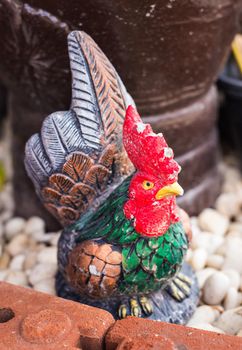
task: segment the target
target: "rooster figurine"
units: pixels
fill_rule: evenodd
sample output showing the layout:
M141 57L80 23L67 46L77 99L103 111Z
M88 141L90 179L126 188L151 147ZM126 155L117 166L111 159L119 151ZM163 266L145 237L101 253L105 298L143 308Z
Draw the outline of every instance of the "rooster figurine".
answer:
M60 222L64 227L59 243L58 252L59 269L56 284L58 295L106 309L121 318L131 315L178 323L185 323L195 310L198 294L198 288L193 272L183 261L189 244L189 227L185 213L176 206L176 196L183 194L183 190L177 181L180 168L174 158L173 150L168 146L162 134L155 134L150 125L144 124L135 108L134 103L114 68L95 42L86 33L74 31L68 36L68 45L73 82L72 87L72 103L69 112L56 112L47 117L43 123L41 134L34 134L26 145L26 154L25 163L27 171L34 183L38 194L46 207Z

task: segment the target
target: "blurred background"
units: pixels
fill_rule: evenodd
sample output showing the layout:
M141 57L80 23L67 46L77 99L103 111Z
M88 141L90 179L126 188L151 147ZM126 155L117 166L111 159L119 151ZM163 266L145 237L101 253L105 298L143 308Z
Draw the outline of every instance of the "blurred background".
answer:
M32 134L39 132L44 118L52 112L68 110L71 102L71 78L67 46L67 34L73 30L82 30L91 35L113 64L136 103L138 110L144 121L150 123L155 131L163 133L168 143L174 150L177 160L183 168L178 180L185 190L185 195L179 199L179 203L191 216L193 239L186 258L195 271L201 292L199 305L188 326L234 335L242 336L242 124L242 14L242 0L69 0L25 0L0 0L0 280L56 295L55 278L57 270L57 246L60 233L60 224L44 209L24 168L24 150L26 141Z

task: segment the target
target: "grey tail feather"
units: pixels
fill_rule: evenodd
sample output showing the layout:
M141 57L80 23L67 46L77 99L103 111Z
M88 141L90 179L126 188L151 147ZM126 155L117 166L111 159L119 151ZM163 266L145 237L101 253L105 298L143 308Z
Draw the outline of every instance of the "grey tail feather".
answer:
M38 193L41 187L46 181L51 174L53 169L48 158L46 154L41 140L38 134L34 134L28 141L25 148L25 165L27 173L34 183L34 185Z
M83 53L77 38L77 32L71 32L68 37L68 48L70 61L70 65L72 73L72 101L71 108L76 114L82 133L84 139L87 145L88 146L94 149L100 149L100 139L102 135L103 128L102 127L102 121L93 83L90 73L89 67Z

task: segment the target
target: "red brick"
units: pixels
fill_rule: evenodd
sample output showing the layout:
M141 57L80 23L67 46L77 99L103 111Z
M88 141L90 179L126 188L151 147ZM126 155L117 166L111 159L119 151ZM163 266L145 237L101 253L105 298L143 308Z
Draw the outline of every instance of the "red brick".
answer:
M0 309L13 309L14 317L5 322L0 323L0 350L60 350L64 349L71 350L77 349L90 350L98 350L103 348L104 337L108 329L114 322L113 317L107 312L97 308L91 307L46 294L34 291L32 289L15 286L0 281ZM6 321L6 310L3 310L2 321Z
M159 350L172 349L171 346L178 350L242 350L242 338L215 333L191 328L183 326L136 318L134 317L128 317L126 320L117 321L107 334L106 339L106 350L116 350L119 345L119 350L136 350L135 343L138 338L141 345L143 339L143 344L140 350L146 349L145 344L148 344L147 349ZM171 341L170 347L157 347L157 337L163 337ZM149 347L150 342L153 342L153 348ZM127 345L125 348L125 341Z

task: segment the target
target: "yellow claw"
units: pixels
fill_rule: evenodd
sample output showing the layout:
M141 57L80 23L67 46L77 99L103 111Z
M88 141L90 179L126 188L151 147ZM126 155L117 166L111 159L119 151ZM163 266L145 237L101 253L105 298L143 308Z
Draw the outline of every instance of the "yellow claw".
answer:
M182 273L178 273L176 277L180 279L180 280L184 282L188 285L191 286L192 284L192 280L188 277Z
M130 299L131 313L131 315L137 317L141 317L141 310L136 299Z
M139 302L140 302L143 312L148 316L152 314L153 313L153 309L152 305L148 299L144 296L143 296L139 298Z
M119 318L122 319L123 319L127 317L127 307L123 304L121 305L120 306L118 312Z

